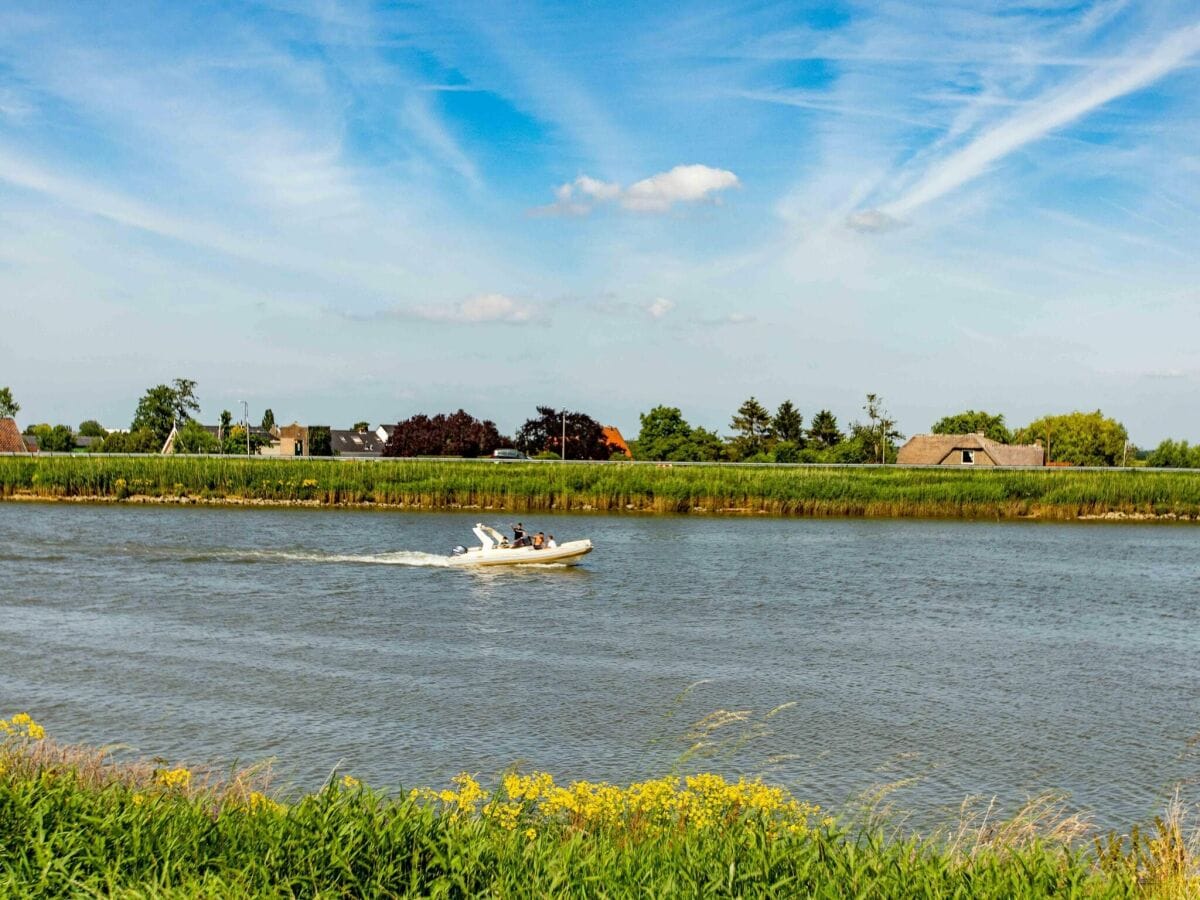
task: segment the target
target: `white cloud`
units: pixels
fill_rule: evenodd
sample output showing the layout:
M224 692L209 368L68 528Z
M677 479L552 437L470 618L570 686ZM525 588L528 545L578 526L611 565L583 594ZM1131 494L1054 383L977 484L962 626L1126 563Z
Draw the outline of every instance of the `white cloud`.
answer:
M449 308L433 307L423 307L412 310L408 313L416 317L432 321L441 321L465 324L476 324L496 322L512 324L522 324L532 321L535 309L529 304L498 293L489 293L471 297Z
M666 298L658 297L649 304L646 309L650 316L656 319L661 319L674 309L676 304L672 301Z
M739 179L733 172L698 164L677 166L666 172L658 173L624 188L619 183L602 181L582 174L572 182L564 183L555 189L555 203L531 209L533 215L561 215L578 216L587 215L599 204L616 201L624 208L631 211L659 213L668 211L677 203L698 202L708 199L717 193L740 185Z
M869 209L852 213L847 216L845 221L848 228L864 233L882 233L896 230L904 227L906 223L878 209Z
M576 180L574 186L582 195L601 202L615 199L622 193L619 183L605 182L581 174Z
M625 208L638 211L665 212L678 202L695 202L706 199L710 195L736 186L740 183L733 172L697 164L676 166L667 172L657 174L631 185L623 194L621 202Z

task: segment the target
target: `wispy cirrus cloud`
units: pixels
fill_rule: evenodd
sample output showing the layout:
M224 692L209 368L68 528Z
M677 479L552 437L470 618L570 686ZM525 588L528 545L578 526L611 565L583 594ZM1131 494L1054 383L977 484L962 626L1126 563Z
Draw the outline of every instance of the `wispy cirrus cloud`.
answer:
M861 220L889 218L900 221L920 208L944 196L986 173L990 167L1012 153L1077 120L1111 101L1146 87L1186 64L1200 52L1200 22L1174 32L1134 60L1115 67L1106 66L1062 88L1053 89L997 124L987 128L963 147L932 163L916 182L897 199L856 215Z
M677 166L624 187L615 182L606 182L584 175L555 189L555 203L531 209L533 215L555 215L578 216L586 215L600 205L614 202L627 211L650 213L666 213L677 204L719 200L719 193L741 185L738 177L731 171L698 164Z

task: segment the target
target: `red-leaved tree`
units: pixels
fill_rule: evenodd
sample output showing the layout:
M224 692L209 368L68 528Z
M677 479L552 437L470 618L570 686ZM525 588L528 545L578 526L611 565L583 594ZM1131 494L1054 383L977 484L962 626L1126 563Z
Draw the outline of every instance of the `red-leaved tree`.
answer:
M432 417L419 414L397 424L383 451L383 456L396 457L439 456L477 457L490 455L496 448L510 445L490 420L478 420L461 409L449 415L439 414Z

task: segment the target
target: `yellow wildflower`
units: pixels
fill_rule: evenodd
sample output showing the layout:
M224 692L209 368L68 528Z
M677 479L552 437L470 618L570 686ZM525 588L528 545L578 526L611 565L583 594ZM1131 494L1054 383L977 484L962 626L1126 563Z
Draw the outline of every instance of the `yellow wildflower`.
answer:
M187 788L190 783L192 773L186 768L181 767L170 770L158 770L155 774L155 782L167 788L176 788L183 789Z
M45 731L43 727L32 719L27 713L22 712L14 715L11 720L0 719L0 733L11 736L33 740L42 740L45 736Z
M348 790L355 790L361 787L361 782L357 779L347 774L342 777L341 782L342 787Z
M524 833L526 838L530 841L536 840L537 835L537 830L532 827L528 827Z
M249 797L249 808L251 812L264 812L281 813L286 811L286 807L279 803L271 799L262 793L257 791L252 791Z

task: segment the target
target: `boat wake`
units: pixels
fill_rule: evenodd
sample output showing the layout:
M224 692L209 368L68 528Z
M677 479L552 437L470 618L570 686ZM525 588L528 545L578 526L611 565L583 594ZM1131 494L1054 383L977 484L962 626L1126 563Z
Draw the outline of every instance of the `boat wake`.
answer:
M223 555L231 561L242 562L303 562L420 567L446 567L450 565L448 556L416 551L396 551L373 554L332 553L319 551L255 550L251 551L230 551Z

